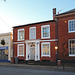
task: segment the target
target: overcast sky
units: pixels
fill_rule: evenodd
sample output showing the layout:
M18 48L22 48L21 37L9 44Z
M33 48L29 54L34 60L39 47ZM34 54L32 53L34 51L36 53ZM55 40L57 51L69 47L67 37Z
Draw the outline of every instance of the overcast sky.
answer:
M6 2L2 0L0 0L0 33L4 33L13 31L12 30L13 25L14 26L26 24L31 23L38 22L42 21L51 20L53 19L53 15L52 12L53 14L52 10L53 8L57 8L57 12L61 12L59 13L65 12L67 11L75 8L75 0L6 0Z

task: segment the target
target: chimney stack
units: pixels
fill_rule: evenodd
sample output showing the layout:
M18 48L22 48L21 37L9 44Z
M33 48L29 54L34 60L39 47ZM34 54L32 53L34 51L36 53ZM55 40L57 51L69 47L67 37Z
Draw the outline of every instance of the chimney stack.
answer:
M56 12L56 8L53 8L53 21L55 18Z

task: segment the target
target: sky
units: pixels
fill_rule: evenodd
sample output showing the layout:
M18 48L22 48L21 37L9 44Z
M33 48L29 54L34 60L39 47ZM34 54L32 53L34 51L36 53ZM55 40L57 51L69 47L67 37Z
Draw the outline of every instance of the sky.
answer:
M32 23L44 21L51 20L53 19L53 8L56 8L57 12L61 13L64 12L69 11L67 10L75 9L75 0L9 0L3 1L5 0L0 0L0 34L3 33L12 32L13 30L13 28L11 27L15 26L27 24Z

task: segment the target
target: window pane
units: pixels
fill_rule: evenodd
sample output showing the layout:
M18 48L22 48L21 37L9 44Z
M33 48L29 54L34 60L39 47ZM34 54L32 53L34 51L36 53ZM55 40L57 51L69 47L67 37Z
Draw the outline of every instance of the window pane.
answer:
M19 33L19 40L23 40L24 38L24 30L20 30Z
M36 39L36 28L31 28L30 31L30 36L29 34L30 38L31 39Z
M43 44L43 55L49 55L49 44Z
M24 45L19 45L19 55L24 55Z
M75 54L75 40L70 40L69 44L70 42L70 49L69 47L70 51L70 54Z
M75 20L71 20L70 22L69 20L69 32L73 31L74 33L75 31Z
M43 27L43 37L49 37L49 27Z

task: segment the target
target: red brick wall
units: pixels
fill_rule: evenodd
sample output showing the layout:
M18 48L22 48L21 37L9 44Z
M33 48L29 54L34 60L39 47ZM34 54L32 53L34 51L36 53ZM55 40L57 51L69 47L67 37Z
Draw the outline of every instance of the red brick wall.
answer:
M75 33L68 33L68 20L75 19L75 15L69 15L71 16L66 16L58 18L58 32L59 46L59 57L62 58L63 58L62 54L63 52L63 48L62 44L66 42L67 42L64 46L64 47L66 50L65 54L67 52L69 52L68 41L70 39L75 39ZM70 60L75 60L75 57L67 56L66 55L65 59Z
M24 28L25 30L25 40L23 41L28 40L29 40L29 28L32 27L36 27L36 39L41 39L41 26L44 25L50 25L50 39L55 39L56 38L55 35L55 22L47 22L49 23L44 23L32 25L20 27L14 28L13 33L14 37L13 35L13 41L16 42L17 42L18 34L17 36L18 32L18 29L20 29Z
M57 38L55 34L56 33L55 30L55 22L46 22L48 23L43 23L32 25L25 26L21 27L14 28L13 35L13 42L17 42L21 42L16 40L18 39L16 38L18 37L17 33L18 35L18 29L20 29L24 28L25 29L25 40L23 40L23 41L21 41L22 42L26 42L25 41L26 40L29 40L29 28L32 27L36 27L36 39L46 40L55 39ZM41 61L43 59L54 61L55 61L55 48L54 50L56 43L57 42L50 42L51 47L50 45L51 56L50 58L48 57L41 57L41 42L40 45L40 57ZM50 25L50 38L48 39L41 39L41 26L43 25ZM17 56L17 44L14 44L14 57ZM26 44L25 46L25 56L26 54ZM21 58L22 60L22 57L18 57ZM48 42L48 41L47 40L47 42Z
M57 43L58 42L52 41L53 42L47 41L45 42L50 42L50 57L44 57L46 56L41 57L41 43L43 43L42 41L40 44L40 60L51 60L49 61L54 62L56 59L56 54L55 47Z

